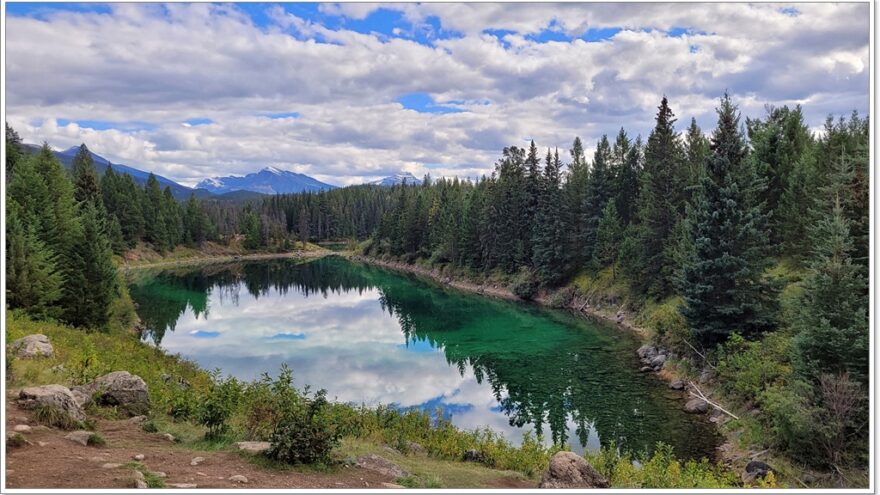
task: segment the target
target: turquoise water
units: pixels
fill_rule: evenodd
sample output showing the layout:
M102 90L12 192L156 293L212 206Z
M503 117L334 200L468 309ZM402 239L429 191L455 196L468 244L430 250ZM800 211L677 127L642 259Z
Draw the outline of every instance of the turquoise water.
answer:
M297 384L327 389L329 396L345 402L394 405L435 411L440 406L456 425L468 429L488 426L517 443L528 429L541 434L546 442L567 442L575 451L592 450L611 443L634 452L650 451L658 440L672 445L680 457L711 457L718 438L709 424L681 412L682 401L657 378L637 372L636 341L625 333L561 312L458 292L408 276L331 257L304 263L291 260L270 260L141 274L129 287L147 331L144 338L207 367L248 380L267 372L274 374L283 362L292 366Z

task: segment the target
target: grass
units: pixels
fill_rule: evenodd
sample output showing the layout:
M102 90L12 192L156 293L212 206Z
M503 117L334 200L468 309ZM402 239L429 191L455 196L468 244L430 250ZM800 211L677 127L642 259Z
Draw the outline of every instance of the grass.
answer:
M6 441L7 448L16 448L21 447L27 444L27 441L24 436L20 433L15 433L8 437Z
M37 422L46 426L55 427L65 430L74 430L88 426L72 417L68 413L53 406L42 404L38 404L34 410L34 417Z
M105 438L99 433L92 433L87 439L87 445L92 446L106 446L107 443Z
M125 467L134 471L137 471L143 474L147 487L152 489L165 488L165 480L154 473L141 463L132 461L125 464Z

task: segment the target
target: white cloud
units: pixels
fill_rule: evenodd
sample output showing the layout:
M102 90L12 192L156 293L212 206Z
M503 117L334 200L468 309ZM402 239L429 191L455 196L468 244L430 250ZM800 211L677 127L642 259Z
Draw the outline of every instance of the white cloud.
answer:
M423 44L402 36L335 29L272 7L266 12L273 24L260 27L235 6L207 4L113 4L111 14L61 12L38 18L7 16L7 119L30 143L46 140L59 149L84 142L111 160L154 171L190 185L207 176L248 173L268 165L299 171L336 184L357 183L404 169L418 175L475 175L489 172L503 145L523 145L532 137L541 145L567 150L576 134L592 146L603 133L613 134L623 125L632 136L648 133L661 94L668 95L682 127L693 115L706 130L712 125L717 96L728 89L747 115L760 116L764 104L804 103L809 126L819 125L826 114L868 110L868 9L866 4L797 4L798 16L785 15L778 4L445 4L388 4L416 25L438 18L441 29L464 34ZM395 100L408 93L426 93L465 112L433 115L405 109ZM592 28L624 28L609 40L537 43L529 37L548 28L577 37ZM321 4L320 12L362 21L379 6L367 4ZM117 129L95 130L74 124L58 125L59 119L114 122ZM191 118L209 118L212 124L192 126L181 125ZM297 112L298 118L272 119L266 114ZM483 31L489 29L514 31L500 39ZM674 27L692 30L674 38L665 33Z

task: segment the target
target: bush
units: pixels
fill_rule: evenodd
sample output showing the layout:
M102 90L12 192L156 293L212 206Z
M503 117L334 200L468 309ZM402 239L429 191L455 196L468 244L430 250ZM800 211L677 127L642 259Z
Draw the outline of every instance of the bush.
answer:
M290 464L301 464L330 463L332 449L338 445L339 433L327 414L328 408L325 391L321 390L310 400L305 403L284 412L271 437L270 442L271 446L267 453L270 458Z
M92 433L87 439L87 445L92 446L105 446L107 443L105 439L101 434L97 433Z
M227 422L235 410L241 393L241 387L238 381L233 377L229 377L224 380L219 380L219 369L212 374L214 382L206 395L202 400L202 404L199 413L199 422L207 428L205 439L217 439L221 437L228 431L229 427Z
M524 300L532 300L537 293L538 287L538 282L530 272L522 272L514 281L511 287L513 294Z
M278 378L273 380L265 372L261 379L250 384L245 388L242 398L242 418L239 423L244 434L248 439L257 440L268 440L285 412L301 406L302 398L293 385L293 376L292 371L286 364L282 364Z
M566 308L570 303L574 295L575 289L570 285L559 290L552 295L549 300L549 307L556 309Z
M634 459L628 454L621 455L618 449L613 444L603 448L596 454L587 453L586 458L609 482L613 488L728 488L737 486L737 481L734 473L725 469L721 464L713 465L705 458L700 461L689 461L683 462L675 458L672 447L658 442L653 455L644 454L638 459Z
M748 341L735 332L719 350L718 370L721 387L725 394L742 404L752 405L766 388L784 382L792 372L787 357L790 346L790 339L778 333L771 334L763 341Z

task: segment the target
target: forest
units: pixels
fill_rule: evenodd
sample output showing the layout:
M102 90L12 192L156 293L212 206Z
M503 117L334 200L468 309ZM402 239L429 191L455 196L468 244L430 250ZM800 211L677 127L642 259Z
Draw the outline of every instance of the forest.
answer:
M181 245L241 242L248 250L290 250L296 241L354 240L368 256L449 267L463 276L495 274L508 280L514 293L525 300L576 285L578 280L603 278L626 293L626 304L634 311L655 308L656 340L684 356L711 361L726 399L742 410L758 412L741 423L746 432L800 463L843 473L849 468L865 468L868 458L868 391L869 120L854 113L847 118L828 117L822 133L811 134L800 107L767 107L766 116L742 119L735 103L726 95L719 100L716 126L707 134L692 120L682 132L666 97L660 102L653 129L645 140L622 129L613 138L601 137L590 161L583 142L576 137L569 150L505 147L491 174L476 180L426 178L422 186L356 186L315 193L270 196L255 202L177 201L151 177L144 188L111 169L98 178L84 144L69 174L53 156L47 143L38 155L22 154L17 133L6 125L7 222L6 227L7 305L37 317L56 319L78 327L98 328L131 318L131 304L113 258L144 242L162 253Z

